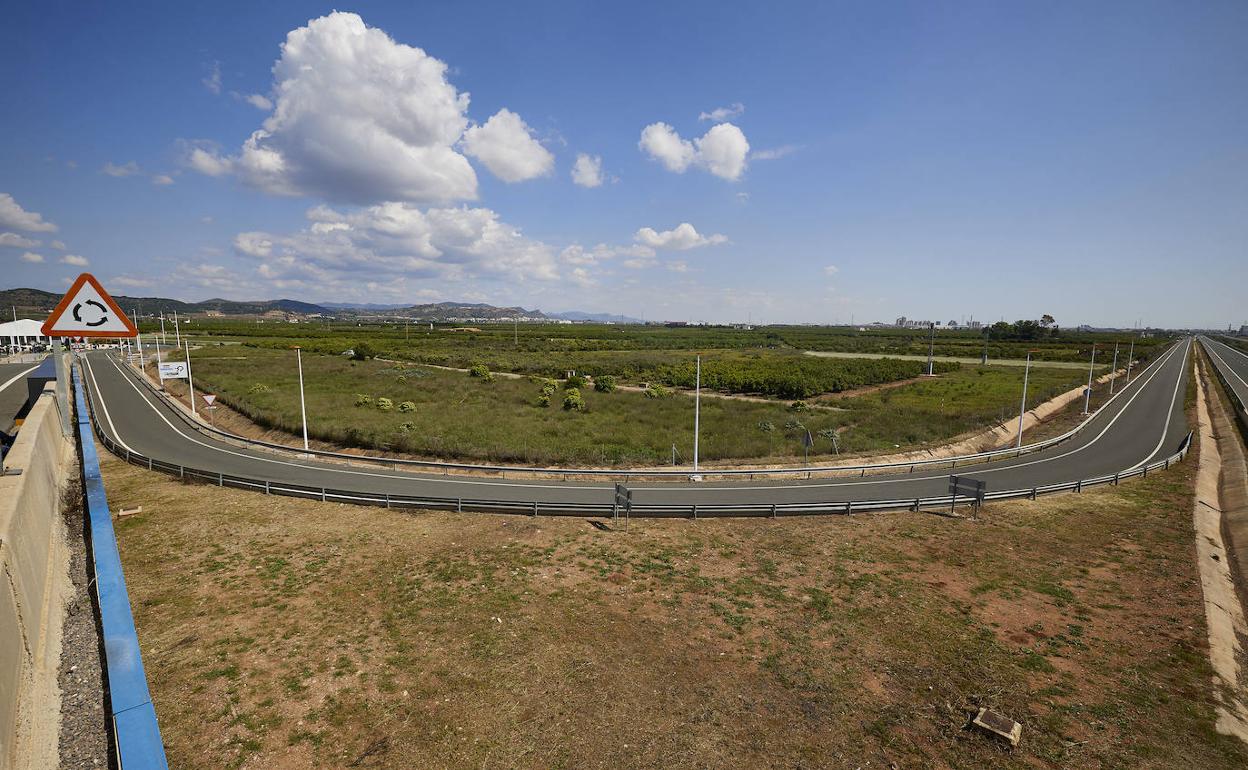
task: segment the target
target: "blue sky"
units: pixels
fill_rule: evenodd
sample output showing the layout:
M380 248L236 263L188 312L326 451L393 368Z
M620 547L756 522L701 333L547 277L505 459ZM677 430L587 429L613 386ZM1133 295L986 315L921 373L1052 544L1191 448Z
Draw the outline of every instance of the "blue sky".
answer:
M0 141L0 285L63 289L85 263L115 294L392 302L458 300L617 312L652 319L861 322L905 316L992 320L1053 314L1061 323L1215 325L1248 322L1248 3L783 4L730 9L724 3L359 3L343 8L311 3L217 4L11 3L0 31L0 82L7 96Z

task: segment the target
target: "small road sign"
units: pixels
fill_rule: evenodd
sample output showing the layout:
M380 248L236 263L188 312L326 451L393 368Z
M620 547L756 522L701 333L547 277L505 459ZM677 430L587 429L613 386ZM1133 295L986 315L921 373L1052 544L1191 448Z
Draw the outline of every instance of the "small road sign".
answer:
M175 362L163 362L159 364L159 376L162 381L166 379L186 379L188 376L188 364L184 361L179 361Z
M42 334L49 337L136 337L138 332L134 324L123 312L94 276L84 272L78 277L42 326Z
M986 493L986 482L964 477L950 475L949 480L949 493L951 497L951 512L957 497L969 497L973 499L973 504L977 509L983 504Z
M216 394L202 394L202 397L209 407L213 406L216 398Z
M631 517L632 491L623 484L617 483L615 486L615 496L613 508L613 518L618 519L622 509L626 517Z

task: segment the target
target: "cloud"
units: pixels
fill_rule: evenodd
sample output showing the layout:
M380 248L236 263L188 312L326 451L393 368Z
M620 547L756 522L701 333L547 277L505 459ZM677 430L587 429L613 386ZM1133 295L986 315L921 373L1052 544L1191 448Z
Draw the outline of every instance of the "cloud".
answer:
M756 151L749 155L749 159L761 161L780 159L793 153L801 148L797 145L783 145L778 147Z
M230 173L234 167L234 161L219 154L209 147L195 146L190 148L186 158L186 164L194 170L211 177L218 177Z
M165 186L174 184L174 179L168 175L161 174L152 176L152 183L159 186Z
M29 263L35 264L44 262L44 257L40 254L28 251L22 254L20 258L22 260Z
M699 115L699 121L711 121L718 123L737 117L744 113L745 107L742 103L737 102L725 107L716 108L708 112L701 112Z
M588 188L594 188L603 185L602 161L600 156L591 156L585 153L578 153L571 172L571 177L574 183L580 186Z
M107 161L101 169L102 173L117 178L132 176L141 173L141 169L136 162L132 161L119 165Z
M241 95L241 99L254 107L263 111L269 111L273 109L273 104L270 99L260 94Z
M839 268L834 265L829 265L824 267L824 272L828 277L832 277L839 273Z
M640 244L620 246L611 246L601 243L591 248L587 249L578 244L574 244L563 249L560 253L560 259L569 264L584 266L594 265L621 256L648 261L653 260L656 256L653 248Z
M61 257L59 261L61 263L81 267L87 266L89 262L86 258L78 255L66 254Z
M680 260L675 260L666 264L666 269L672 272L681 273L686 273L689 269L687 262Z
M334 12L289 33L274 66L273 111L243 145L237 158L226 158L202 146L189 159L191 167L214 176L233 170L249 185L272 194L318 196L329 200L368 204L390 199L436 204L477 198L477 177L466 157L454 149L468 125L469 94L459 92L446 79L447 65L418 48L396 42L382 30L368 27L357 14ZM510 164L517 161L502 151L489 157L505 174L522 175L527 172Z
M464 133L463 144L466 154L480 161L496 176L508 183L524 181L549 174L554 164L554 157L532 136L530 128L519 116L504 107L481 126L473 126Z
M686 222L680 224L672 230L657 232L653 228L645 227L638 230L634 238L638 243L654 249L667 250L686 250L694 248L725 243L729 240L726 236L719 234L704 236L698 233L692 225Z
M27 238L16 233L8 232L0 233L0 247L25 248L29 248L36 247L40 245L39 241Z
M0 227L11 228L31 232L54 232L58 231L58 226L50 222L45 221L39 213L25 211L9 193L0 193Z
M124 274L111 277L107 283L112 287L116 287L125 289L142 288L154 288L157 282L152 278L134 276Z
M372 280L378 283L404 278L463 280L482 278L510 281L554 281L560 277L554 252L547 244L525 237L517 228L500 221L496 213L484 208L434 208L424 211L405 203L390 202L347 213L319 205L307 211L310 226L289 236L256 231L237 234L233 245L238 253L259 261L258 273L279 288L319 288Z
M67 248L64 242L59 240L53 240L49 242L49 246L54 249L63 251Z
M736 126L730 123L720 123L710 128L703 136L692 141L682 139L673 127L665 123L659 122L644 127L639 143L639 148L651 157L661 162L668 170L682 174L691 166L700 167L719 177L734 181L740 178L746 167L749 150L749 144L743 132Z
M200 81L206 89L212 93L218 95L221 93L222 85L220 66L220 61L214 61L210 67L209 74Z

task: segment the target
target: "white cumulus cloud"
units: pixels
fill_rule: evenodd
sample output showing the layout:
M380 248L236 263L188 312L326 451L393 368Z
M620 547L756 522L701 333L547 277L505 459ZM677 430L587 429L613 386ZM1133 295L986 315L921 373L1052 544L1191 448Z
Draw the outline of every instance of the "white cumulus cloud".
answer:
M503 107L483 125L470 127L464 134L463 144L466 154L480 161L496 176L509 183L524 181L549 174L554 164L554 156L533 137L530 129L520 116Z
M36 247L40 245L39 241L27 238L16 233L8 232L0 233L0 247L25 248L29 248Z
M210 148L196 146L191 148L186 157L186 163L194 170L205 175L215 177L221 176L231 172L234 167L234 161L229 158L222 156Z
M209 91L214 94L220 94L222 89L222 81L219 61L214 61L209 69L209 74L201 80L202 85Z
M644 127L639 143L640 149L651 157L661 162L668 170L682 174L691 166L700 167L719 177L734 181L740 178L746 167L749 154L749 144L743 132L736 126L730 123L720 123L712 127L701 137L691 141L681 138L673 127L663 122L658 122Z
M556 256L550 246L524 236L518 229L499 220L497 213L485 208L434 208L424 211L406 203L389 202L350 212L342 212L326 206L317 206L306 212L311 225L296 233L283 235L261 232L239 233L234 242L236 252L259 260L258 274L280 288L318 287L360 282L370 277L380 282L402 278L451 279L496 278L511 281L549 281L559 279Z
M652 249L669 250L684 250L711 245L726 243L728 238L720 233L704 237L689 223L685 222L670 230L659 232L649 227L644 227L638 230L634 237L635 241Z
M828 265L824 267L824 272L828 277L832 277L839 273L839 267L832 265Z
M59 228L55 224L44 220L39 213L25 211L9 193L0 193L0 227L4 227L31 232L56 232Z
M273 109L273 104L271 100L260 94L250 94L243 97L243 100L260 110L267 111Z
M159 186L166 186L174 184L174 180L170 175L161 174L152 176L152 183Z
M725 107L716 108L708 112L701 112L699 115L699 121L711 121L717 123L726 121L739 116L744 113L745 107L742 103L737 102Z
M44 262L44 257L40 254L32 252L26 252L21 255L20 259L29 263L40 263Z
M88 265L88 260L84 257L78 255L66 254L61 257L59 261L61 263L80 267L84 267Z
M131 161L124 164L115 164L107 161L101 169L102 173L114 177L126 177L136 175L142 172L136 161Z
M571 172L571 177L574 183L580 186L588 188L594 188L603 185L602 162L601 156L594 156L584 153L578 153Z
M52 240L49 244L50 247L54 249L63 251L67 248L64 242L59 240Z

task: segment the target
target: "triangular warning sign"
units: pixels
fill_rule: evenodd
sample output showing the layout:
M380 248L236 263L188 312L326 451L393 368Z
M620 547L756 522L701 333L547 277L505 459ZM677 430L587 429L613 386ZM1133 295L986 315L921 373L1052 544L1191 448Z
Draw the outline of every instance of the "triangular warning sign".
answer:
M138 332L134 324L122 311L93 275L85 273L79 276L42 326L42 335L52 337L74 336L81 337L136 337Z

